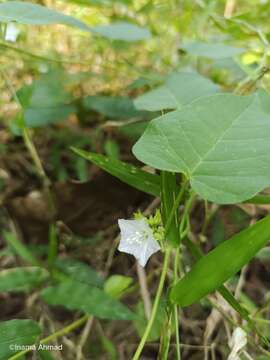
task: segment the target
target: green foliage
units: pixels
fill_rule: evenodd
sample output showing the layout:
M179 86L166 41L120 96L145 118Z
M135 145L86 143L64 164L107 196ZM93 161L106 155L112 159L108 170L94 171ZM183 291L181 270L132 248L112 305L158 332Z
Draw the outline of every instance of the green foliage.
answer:
M268 216L255 224L235 235L230 239L224 242L199 260L192 268L190 272L173 287L170 293L170 299L182 307L190 305L199 300L204 296L213 291L218 289L222 284L235 274L254 257L259 250L264 247L269 239L270 229L270 217Z
M56 267L69 277L71 279L75 281L102 288L104 283L104 281L100 275L88 265L79 261L68 258L69 259L63 259L59 258L56 262Z
M234 203L246 200L270 185L269 158L269 141L270 121L269 115L263 111L259 95L245 96L239 96L228 94L220 94L202 98L197 100L180 110L172 112L152 121L143 135L133 148L135 156L145 163L158 169L175 172L182 172L190 180L192 188L203 198L218 203Z
M41 296L49 305L61 305L71 310L79 310L103 319L133 320L135 315L125 306L105 293L104 291L96 287L72 280L68 280L57 285L46 288L42 291Z
M179 108L199 97L213 93L218 92L218 86L208 79L196 73L192 73L176 72L169 75L164 84L140 96L134 100L135 108L142 110L155 111L167 109L174 109Z
M90 27L81 21L71 16L65 15L59 12L52 10L40 5L27 2L17 1L10 1L0 4L0 22L10 22L14 21L22 24L33 25L63 24L76 27L83 31L85 31L100 35L112 40L119 40L131 42L141 40L145 40L150 38L150 34L149 30L140 27L134 24L123 22L118 22L108 25L102 25L94 27Z
M31 320L12 320L8 321L0 322L0 360L6 360L17 352L13 350L9 347L15 344L19 346L33 345L36 341L41 332L39 327L37 323Z
M155 196L159 196L160 190L160 180L159 176L149 173L138 168L134 166L113 158L109 158L102 155L88 152L75 148L71 149L79 155L92 162L98 166L112 175L118 178L124 182L142 191Z
M13 251L23 259L30 264L35 266L39 266L39 262L32 253L23 243L18 240L16 236L15 236L10 232L4 232L4 237L6 241Z
M70 114L75 112L76 110L75 106L71 104L72 98L65 90L64 85L64 74L55 70L44 75L38 80L36 80L30 85L25 86L18 91L17 95L23 108L23 112L24 122L27 127L42 127L59 122L66 119Z
M132 42L142 40L146 40L150 38L151 34L148 29L142 28L137 25L120 21L122 22L116 22L112 24L108 25L102 25L92 28L92 31L97 34L105 37L112 40L119 40L123 41Z
M48 272L44 269L37 267L17 267L19 268L14 268L0 271L0 292L8 292L13 291L17 292L22 291L28 291L37 286L41 285L44 281L48 279Z
M148 340L149 342L158 340L163 330L163 327L166 322L167 317L166 308L166 300L162 299L159 304L156 318L149 335ZM141 301L137 303L136 308L136 312L137 316L136 320L133 321L136 329L140 337L141 336L142 336L144 332L147 322L145 315L143 301L142 303Z
M104 286L104 291L113 298L118 299L122 297L122 296L132 283L133 279L130 277L119 275L112 275L105 281Z
M135 117L141 117L144 113L136 109L134 105L132 100L128 97L114 96L89 96L83 99L83 104L86 109L94 110L108 117L118 119L127 119Z
M222 43L216 43L218 42L210 43L197 41L193 41L191 42L187 42L182 45L181 48L188 52L187 53L191 55L203 57L211 59L222 59L227 58L234 57L241 54L245 51L244 49L235 47Z

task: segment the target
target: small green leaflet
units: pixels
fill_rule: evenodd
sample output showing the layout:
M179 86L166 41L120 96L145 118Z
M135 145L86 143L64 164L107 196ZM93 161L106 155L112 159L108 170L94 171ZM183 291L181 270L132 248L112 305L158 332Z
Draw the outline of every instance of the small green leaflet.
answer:
M0 360L7 360L18 351L11 350L9 346L15 344L19 345L30 345L35 344L38 336L40 335L41 331L37 323L31 320L12 320L8 321L0 322Z
M233 47L229 45L222 43L216 43L218 42L211 43L196 41L192 41L194 42L187 42L182 45L181 44L181 48L188 52L191 55L209 58L210 59L224 59L234 57L241 54L246 50L242 48Z
M148 29L143 28L137 25L126 22L117 22L112 24L93 27L89 26L83 22L71 16L66 15L52 9L50 9L40 5L28 2L16 1L8 1L0 4L0 22L5 22L5 23L14 21L22 24L33 25L63 24L76 27L83 31L85 31L102 36L103 36L112 40L120 40L129 42L149 39L151 35Z
M49 276L48 272L44 269L39 267L18 267L16 268L8 269L0 271L0 292L19 291L26 291L30 290L35 287L41 285Z
M170 74L164 84L140 96L134 100L135 107L140 110L157 111L167 109L177 109L199 97L217 92L220 88L210 80L197 73L192 73L176 72L171 74Z
M155 168L168 171L184 173L191 183L192 188L203 198L221 204L242 202L250 198L266 187L270 185L270 117L262 107L260 94L248 96L240 96L229 94L217 94L198 99L187 105L181 110L174 111L156 119L151 122L142 136L134 146L133 151L136 157L143 162Z
M235 274L256 255L259 250L265 246L270 239L270 215L250 227L240 232L211 251L205 256L201 257L188 273L173 287L170 293L170 299L176 303L183 307L188 306L196 302L209 293L220 288L222 284Z
M72 148L73 151L84 158L90 161L96 165L122 181L135 188L139 190L158 197L160 194L160 177L142 170L134 166L113 158L106 157L102 155L89 152L75 148Z
M128 308L118 301L112 298L99 288L75 281L76 280L67 280L58 285L49 287L43 290L41 295L44 300L51 305L61 305L71 310L80 310L99 318L106 319L133 320L135 316Z

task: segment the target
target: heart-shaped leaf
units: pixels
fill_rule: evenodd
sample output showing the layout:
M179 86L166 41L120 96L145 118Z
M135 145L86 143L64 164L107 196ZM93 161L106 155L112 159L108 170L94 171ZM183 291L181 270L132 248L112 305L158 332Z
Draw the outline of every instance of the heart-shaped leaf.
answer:
M240 96L228 94L217 94L196 100L182 109L167 114L152 121L133 149L135 156L145 163L158 169L184 173L189 180L194 190L205 199L219 203L237 203L248 199L266 187L270 185L270 117L262 107L260 94L249 96Z

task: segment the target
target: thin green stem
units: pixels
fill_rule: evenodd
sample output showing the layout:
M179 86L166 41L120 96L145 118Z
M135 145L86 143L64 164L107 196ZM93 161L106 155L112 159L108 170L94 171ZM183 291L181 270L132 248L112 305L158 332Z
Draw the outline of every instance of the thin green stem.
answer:
M46 344L51 341L56 339L57 338L65 335L71 332L82 325L84 323L89 319L89 315L84 315L84 316L77 320L73 322L67 326L59 330L45 338L44 338L38 343L41 344ZM22 356L30 352L32 350L24 350L9 358L9 360L14 360L18 359Z
M183 198L187 185L187 180L185 180L182 185L180 190L174 202L173 206L166 223L165 230L165 235L163 236L166 236L171 225L173 218L175 214L175 212L179 206L181 201Z
M151 316L148 322L143 335L135 353L132 359L133 360L137 360L139 359L144 347L151 330L155 319L156 317L157 311L165 281L169 263L169 259L171 251L171 248L166 248L165 252L162 271L158 287L151 314Z
M177 304L173 305L174 315L175 325L175 329L176 349L176 356L177 360L181 360L180 340L179 327L179 318ZM175 253L174 262L174 283L176 283L178 279L179 275L178 272L180 260L180 246L176 249Z

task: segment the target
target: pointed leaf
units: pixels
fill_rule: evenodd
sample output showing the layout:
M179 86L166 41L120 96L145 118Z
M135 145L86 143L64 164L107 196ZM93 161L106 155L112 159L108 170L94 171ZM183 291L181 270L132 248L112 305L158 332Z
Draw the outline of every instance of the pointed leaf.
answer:
M247 200L263 189L270 185L270 116L263 111L260 98L257 94L250 96L240 96L228 94L218 94L199 99L186 106L182 110L174 111L152 121L133 149L135 156L145 163L158 169L184 173L190 179L192 188L203 198L218 203L235 203Z
M208 79L196 73L188 73L181 72L177 73L173 73L169 75L164 85L158 87L140 96L134 100L135 107L140 110L156 111L166 109L174 109L179 108L183 105L186 104L199 97L213 93L218 92L218 86Z
M160 192L160 177L142 170L134 166L116 159L112 158L106 157L102 155L89 152L75 148L72 148L73 151L84 158L92 162L96 165L122 181L135 188L139 190L155 196L159 196Z
M270 215L255 224L235 235L211 251L205 256L201 257L188 273L173 287L170 293L171 300L183 307L188 306L196 302L209 293L220 288L222 284L235 274L256 255L256 254L270 239Z

